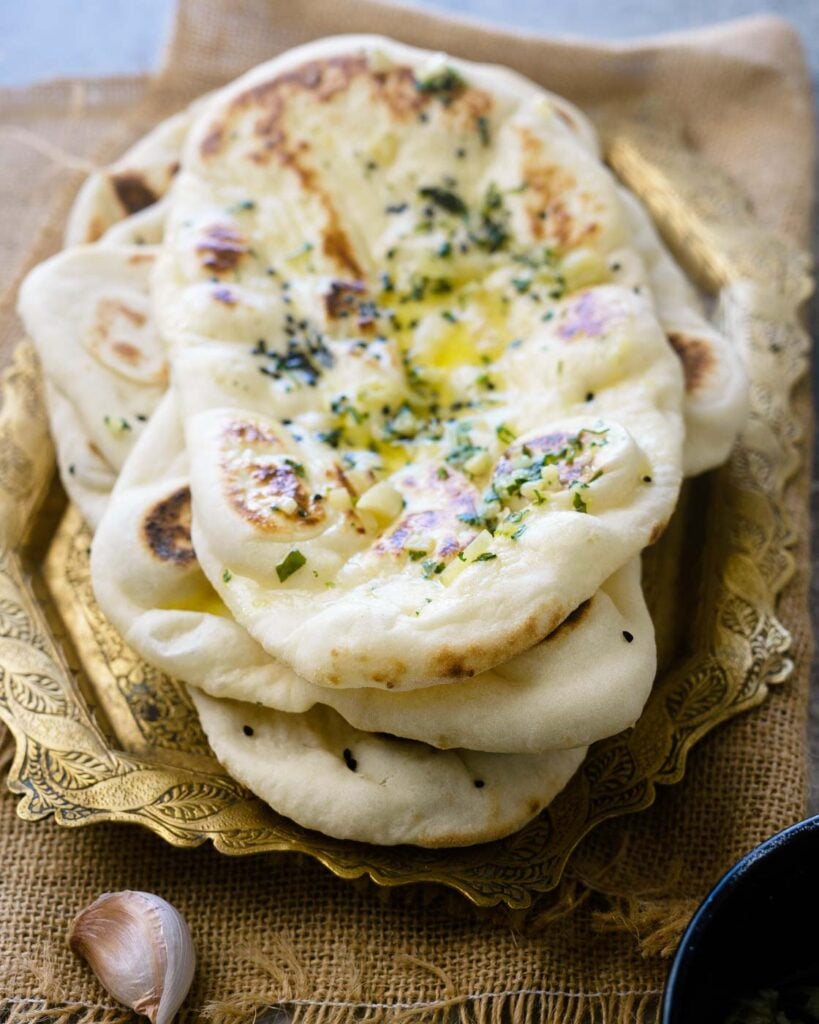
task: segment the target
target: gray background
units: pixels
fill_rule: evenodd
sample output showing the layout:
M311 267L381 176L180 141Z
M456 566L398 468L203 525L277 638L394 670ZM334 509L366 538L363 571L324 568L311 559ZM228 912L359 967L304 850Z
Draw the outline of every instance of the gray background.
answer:
M26 85L52 77L75 75L103 75L147 72L157 67L172 21L175 0L26 0L19 2L0 0L0 85ZM625 39L676 29L697 27L765 11L789 18L800 31L808 54L815 89L819 89L819 0L774 0L765 4L754 0L435 0L425 5L544 33L582 35L604 39ZM819 662L814 661L810 735L813 765L811 811L819 814ZM814 553L819 549L819 480L814 466L812 489ZM814 628L819 624L819 564L814 556L811 596ZM814 337L819 335L818 303L813 304ZM819 398L819 377L813 374L814 393Z

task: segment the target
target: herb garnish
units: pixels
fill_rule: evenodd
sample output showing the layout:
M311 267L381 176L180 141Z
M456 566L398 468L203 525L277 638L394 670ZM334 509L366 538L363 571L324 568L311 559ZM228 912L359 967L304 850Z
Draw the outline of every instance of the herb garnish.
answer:
M288 554L283 561L276 566L276 571L279 581L283 583L285 581L305 565L307 560L303 554L297 549L293 549Z
M463 216L467 213L467 207L463 200L455 193L449 190L434 186L425 186L418 189L419 195L448 212Z
M422 563L423 574L424 578L428 579L443 572L446 567L445 563L441 561L428 560Z
M335 449L338 449L342 436L342 432L340 428L336 428L329 431L319 431L317 434L317 439Z
M420 92L437 96L444 106L448 106L453 100L465 87L465 81L456 70L450 67L446 67L426 78L416 81L416 89Z

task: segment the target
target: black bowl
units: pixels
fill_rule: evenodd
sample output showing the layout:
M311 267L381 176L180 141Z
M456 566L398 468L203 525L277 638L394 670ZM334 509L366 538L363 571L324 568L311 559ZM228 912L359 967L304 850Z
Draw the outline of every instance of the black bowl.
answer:
M778 987L799 976L811 977L816 985L819 981L819 815L798 823L768 839L735 864L716 885L698 909L681 940L668 976L663 1003L662 1024L724 1024L727 1013L740 994Z

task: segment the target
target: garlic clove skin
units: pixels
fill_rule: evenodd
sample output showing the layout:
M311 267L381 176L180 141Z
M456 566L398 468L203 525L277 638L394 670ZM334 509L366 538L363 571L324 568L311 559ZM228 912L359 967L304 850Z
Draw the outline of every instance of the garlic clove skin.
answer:
M86 959L96 976L111 995L135 1011L148 1017L152 1024L170 1024L191 986L195 969L195 953L189 929L182 915L168 902L151 893L136 891L103 894L73 920L69 934L69 945L74 952Z

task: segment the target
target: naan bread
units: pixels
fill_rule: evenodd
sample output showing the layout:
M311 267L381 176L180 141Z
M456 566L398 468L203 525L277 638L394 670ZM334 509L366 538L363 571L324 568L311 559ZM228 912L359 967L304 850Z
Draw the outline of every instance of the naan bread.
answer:
M190 122L191 114L198 105L194 104L185 110L163 121L141 139L113 164L89 175L79 191L69 214L63 242L68 247L96 242L114 225L152 207L167 191L178 169L179 156Z
M537 754L492 754L460 750L440 751L420 743L355 730L330 708L318 707L303 714L287 714L233 701L216 700L192 688L190 692L212 750L229 773L272 807L307 828L338 838L389 845L406 843L426 847L464 846L500 838L522 827L554 799L582 763L585 748Z
M163 348L149 311L148 279L157 252L149 246L83 246L64 251L36 267L26 278L20 290L18 310L37 350L46 382L46 400L64 486L90 523L95 525L104 507L107 494L121 466L167 386L167 369Z
M430 69L428 54L377 39L337 39L311 45L255 70L210 100L188 136L154 283L155 305L181 396L191 460L195 547L199 561L232 613L268 651L316 685L405 689L473 676L534 645L660 533L674 505L680 480L682 376L647 297L613 284L607 260L629 249L629 231L612 177L577 139L542 91L511 74L454 61Z
M621 197L633 234L634 244L642 259L641 272L647 272L650 285L661 322L670 343L682 361L686 388L683 471L686 476L694 476L720 465L727 459L736 437L747 417L749 396L747 375L741 357L727 337L708 322L703 313L696 294L662 242L645 208L631 193L622 188Z
M67 494L80 511L87 523L95 527L101 520L117 477L116 471L89 440L86 427L74 404L47 378L44 382L44 395L52 436L55 440L57 462L60 476Z
M639 560L634 560L613 576L590 600L539 645L490 671L459 683L398 693L369 689L333 690L308 683L266 653L230 615L198 567L189 534L190 512L187 466L172 397L166 397L128 461L92 545L92 575L99 604L130 646L164 671L219 697L259 704L285 712L304 712L321 703L332 707L356 728L412 738L440 748L463 747L494 752L533 752L586 745L634 724L651 689L656 666L653 628L641 593Z

